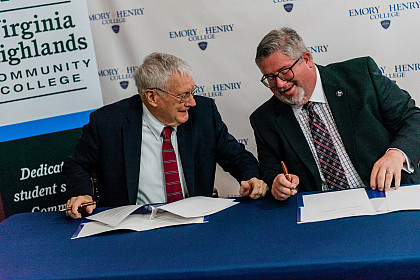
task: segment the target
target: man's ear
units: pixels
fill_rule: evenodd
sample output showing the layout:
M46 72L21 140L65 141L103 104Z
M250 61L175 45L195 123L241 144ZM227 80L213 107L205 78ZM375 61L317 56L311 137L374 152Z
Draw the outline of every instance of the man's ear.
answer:
M312 58L311 54L308 52L304 52L302 55L302 60L311 68L315 66L315 65Z
M145 101L153 107L157 107L157 102L156 97L157 99L157 95L156 91L155 91L151 89L146 89L144 93L144 97Z

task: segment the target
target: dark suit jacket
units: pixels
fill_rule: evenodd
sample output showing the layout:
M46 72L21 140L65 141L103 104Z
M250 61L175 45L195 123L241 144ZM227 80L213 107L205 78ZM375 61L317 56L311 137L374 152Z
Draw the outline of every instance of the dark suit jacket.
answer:
M139 176L147 176L147 174L139 174L142 130L142 104L140 96L136 95L110 105L105 106L91 114L89 123L83 127L83 134L74 152L65 162L63 169L64 179L66 183L69 197L80 195L94 195L91 179L93 174L97 181L99 197L99 204L103 206L114 206L130 204L135 204L138 190ZM189 120L178 127L177 134L179 151L189 196L211 196L213 192L216 162L226 171L230 172L238 181L247 180L253 177L260 177L256 159L230 134L219 113L213 100L208 98L197 96L195 100L197 105L189 110Z
M354 166L366 186L369 186L370 174L374 164L391 147L397 148L405 152L412 161L415 168L414 174L402 173L402 184L420 183L419 167L418 163L420 159L420 110L414 104L408 93L402 90L390 80L382 75L374 61L368 56L326 66L317 66L320 72L323 88L339 132L347 152ZM299 191L310 191L321 190L322 182L313 156L290 106L280 101L274 96L253 112L250 118L256 139L260 168L263 180L270 186L277 175L282 172L280 161L284 160L290 173L298 175L300 179Z

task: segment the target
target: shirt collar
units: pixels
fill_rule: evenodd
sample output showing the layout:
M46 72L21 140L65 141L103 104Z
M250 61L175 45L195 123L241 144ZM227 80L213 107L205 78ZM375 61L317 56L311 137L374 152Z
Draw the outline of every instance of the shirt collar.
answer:
M316 84L312 94L311 97L308 102L310 101L315 102L322 103L326 103L326 100L324 90L323 90L321 78L318 68L316 66ZM302 106L298 108L292 107L295 117L297 118L301 111Z
M155 118L150 112L146 106L142 102L143 112L143 124L147 126L150 130L156 139L159 139L161 136L161 134L165 125ZM173 127L173 128L175 132L177 131L177 127Z
M316 84L313 92L311 97L309 101L317 102L322 103L326 103L326 100L323 88L322 87L322 83L320 74L318 69L316 66Z

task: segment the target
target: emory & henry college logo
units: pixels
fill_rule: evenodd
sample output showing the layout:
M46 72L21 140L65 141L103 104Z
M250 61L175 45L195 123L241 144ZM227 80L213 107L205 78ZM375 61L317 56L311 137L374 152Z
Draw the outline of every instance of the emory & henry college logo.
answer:
M114 81L118 82L122 89L127 89L129 85L129 79L133 79L135 71L137 70L138 66L129 66L125 67L117 68L102 69L98 71L99 77L102 78L109 78L110 81Z
M287 3L289 4L284 4L283 6L287 13L288 11L290 13L291 12L293 8L293 4L291 3Z
M120 24L126 22L128 17L136 16L140 16L144 14L144 8L135 8L133 9L127 9L115 11L105 12L91 14L90 13L89 18L91 22L100 21L102 25L107 25L112 23L111 28L114 33L119 33L120 29Z
M280 3L284 3L283 6L284 10L288 13L290 13L292 10L294 6L294 4L289 2L293 2L297 0L272 0L274 4Z
M222 34L224 33L233 32L234 24L228 24L224 25L209 26L204 28L197 28L187 29L175 31L169 31L169 39L186 38L190 42L197 42L199 48L204 51L208 46L208 40L216 39L216 35Z
M391 66L385 67L387 66L379 66L379 68L384 76L390 78L395 84L396 82L395 78L396 79L401 78L405 78L407 73L409 72L420 71L420 63L412 63L410 64L402 64Z
M230 93L234 93L238 92L241 88L241 82L228 82L224 83L220 83L209 85L197 85L197 88L196 95L214 98L222 96L225 94Z
M420 9L420 1L411 1L413 2L400 3L396 3L390 4L383 6L373 6L360 8L356 8L348 10L350 17L355 17L364 16L369 17L370 20L378 20L383 29L388 29L391 24L391 19L399 17L406 11L411 10Z

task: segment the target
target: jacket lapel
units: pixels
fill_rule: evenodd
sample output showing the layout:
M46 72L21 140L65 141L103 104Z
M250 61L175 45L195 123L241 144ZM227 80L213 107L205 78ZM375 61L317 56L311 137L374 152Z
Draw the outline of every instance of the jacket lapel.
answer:
M323 88L330 108L334 118L338 131L343 142L347 153L349 156L353 164L357 163L353 126L350 113L349 105L347 99L347 94L340 83L339 79L334 79L334 74L329 72L325 67L317 65L320 72L322 83Z
M189 196L195 195L195 182L194 177L195 179L194 168L194 151L193 138L194 134L192 126L192 121L190 120L185 123L178 126L177 133L178 147L180 155L184 176L185 178Z
M125 163L128 195L129 199L129 204L136 204L139 180L141 146L142 132L142 103L139 97L138 99L133 99L131 106L126 118L127 122L123 126L122 135L123 139L124 159Z
M295 116L291 107L279 101L275 98L277 103L274 107L276 116L275 117L275 122L278 128L282 133L284 135L288 135L285 138L295 154L311 172L315 179L320 185L321 181L318 171L317 166L307 142L305 137Z

